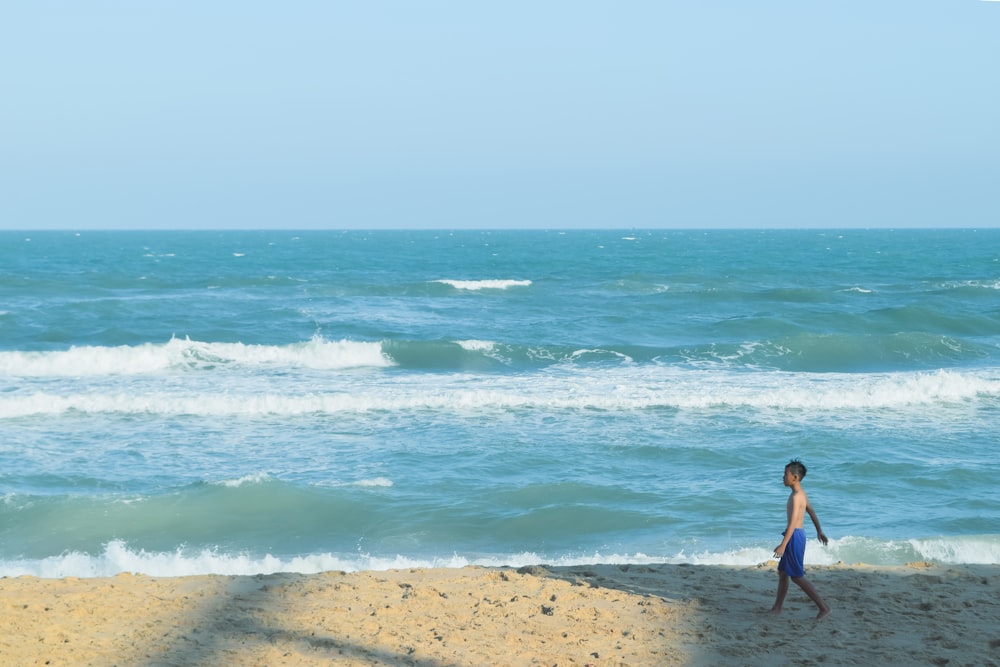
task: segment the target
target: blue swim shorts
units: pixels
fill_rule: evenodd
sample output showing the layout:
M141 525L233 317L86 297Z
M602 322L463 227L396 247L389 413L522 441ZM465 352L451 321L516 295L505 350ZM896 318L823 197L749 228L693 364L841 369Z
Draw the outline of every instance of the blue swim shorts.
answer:
M804 554L806 542L806 535L803 528L794 529L793 534L786 547L777 567L778 571L782 572L791 577L802 577L805 575L804 564Z

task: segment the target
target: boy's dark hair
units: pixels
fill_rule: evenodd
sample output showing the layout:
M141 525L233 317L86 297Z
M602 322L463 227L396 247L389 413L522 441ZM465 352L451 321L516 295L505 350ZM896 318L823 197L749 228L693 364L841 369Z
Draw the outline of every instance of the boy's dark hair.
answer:
M807 472L806 467L802 462L797 459L793 459L786 465L786 469L788 469L800 479L804 478Z

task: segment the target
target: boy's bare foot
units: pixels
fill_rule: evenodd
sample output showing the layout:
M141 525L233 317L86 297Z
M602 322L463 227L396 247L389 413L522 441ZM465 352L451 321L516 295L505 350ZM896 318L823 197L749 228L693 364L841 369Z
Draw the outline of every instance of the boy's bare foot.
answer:
M831 614L832 609L828 606L823 609L821 609L816 618L816 622L822 620Z
M781 608L773 607L767 612L765 612L769 615L777 615L781 613ZM829 613L829 611L826 612Z

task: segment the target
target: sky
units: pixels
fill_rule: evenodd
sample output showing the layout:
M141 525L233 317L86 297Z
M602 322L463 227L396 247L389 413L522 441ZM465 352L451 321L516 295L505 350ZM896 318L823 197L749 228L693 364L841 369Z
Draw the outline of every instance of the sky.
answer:
M304 229L1000 227L1000 2L980 0L764 0L552 1L323 0L0 0L0 229Z

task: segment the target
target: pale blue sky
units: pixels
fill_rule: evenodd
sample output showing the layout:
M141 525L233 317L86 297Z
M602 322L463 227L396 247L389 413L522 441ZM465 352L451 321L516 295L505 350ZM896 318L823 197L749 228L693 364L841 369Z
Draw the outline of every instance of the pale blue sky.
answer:
M546 2L245 0L0 0L0 229L185 228L331 228L1000 227L1000 1L924 0Z

